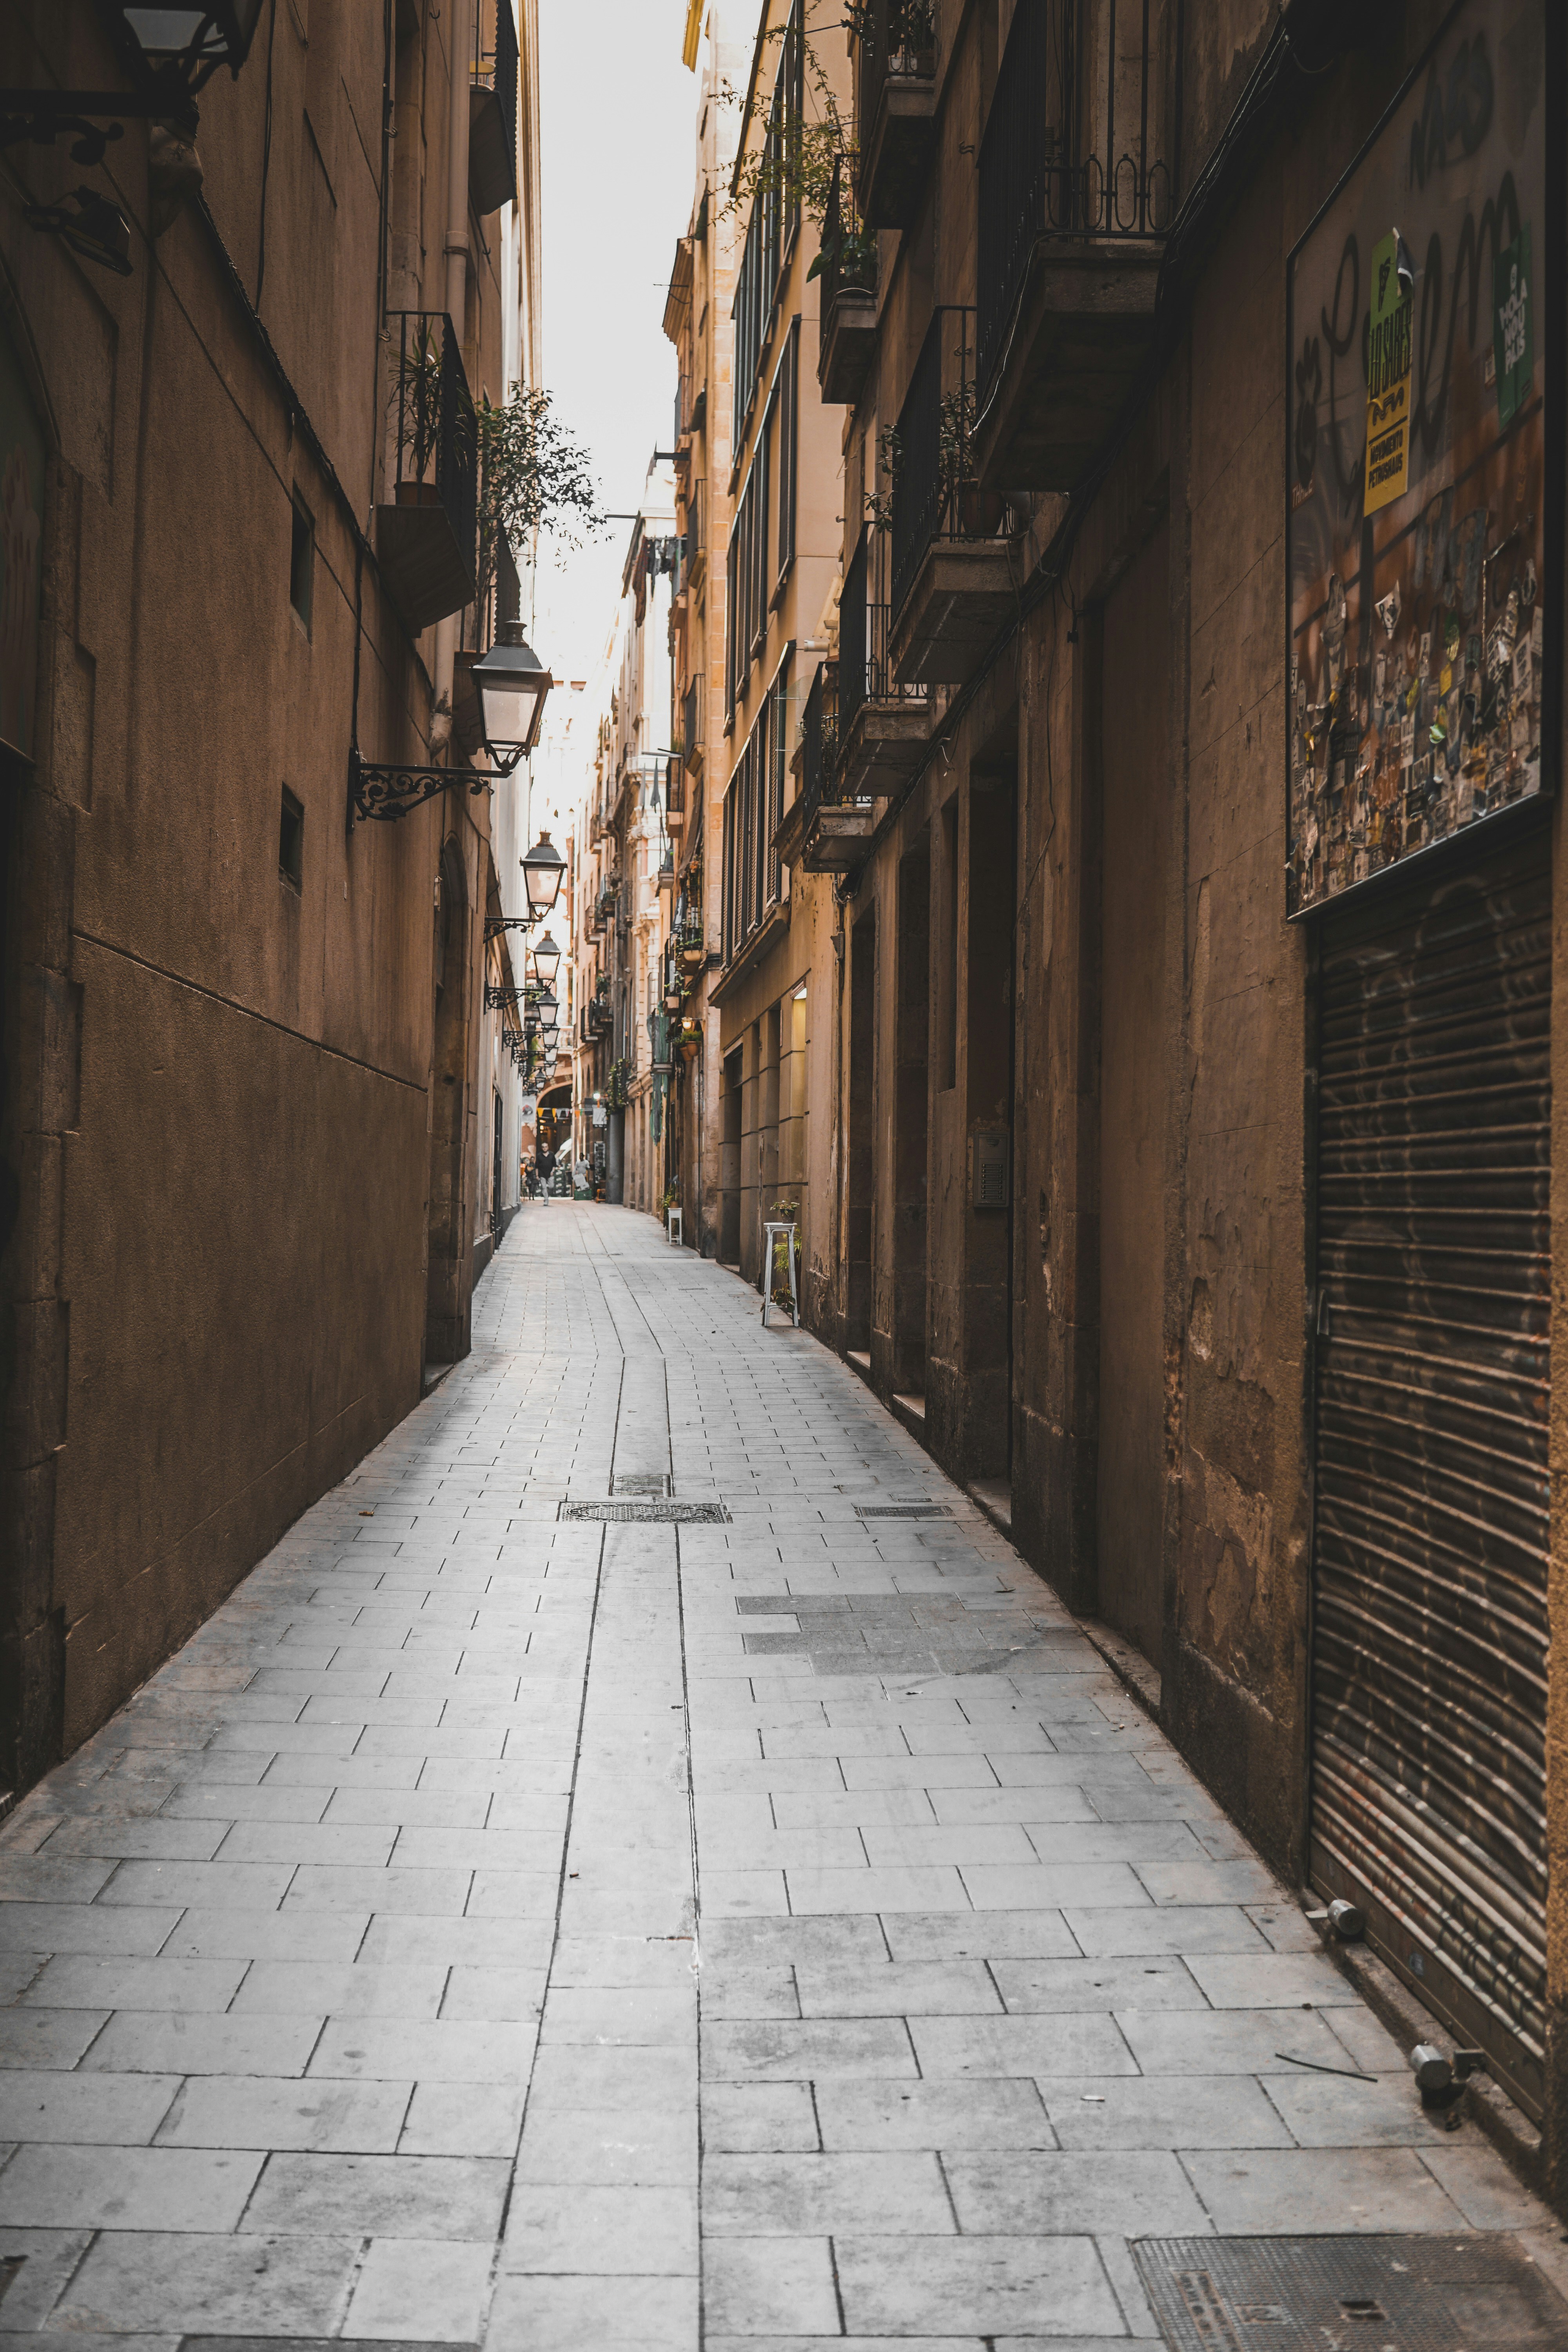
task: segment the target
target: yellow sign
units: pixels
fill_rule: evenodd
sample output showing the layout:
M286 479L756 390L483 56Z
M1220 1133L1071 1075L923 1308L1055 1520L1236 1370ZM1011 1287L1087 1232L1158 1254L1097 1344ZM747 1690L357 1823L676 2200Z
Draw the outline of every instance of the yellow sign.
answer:
M702 20L703 0L689 0L683 39L682 62L689 70L695 70L699 49Z
M1399 273L1399 238L1393 231L1373 249L1368 352L1364 514L1371 515L1405 494L1408 480L1412 350L1413 283Z

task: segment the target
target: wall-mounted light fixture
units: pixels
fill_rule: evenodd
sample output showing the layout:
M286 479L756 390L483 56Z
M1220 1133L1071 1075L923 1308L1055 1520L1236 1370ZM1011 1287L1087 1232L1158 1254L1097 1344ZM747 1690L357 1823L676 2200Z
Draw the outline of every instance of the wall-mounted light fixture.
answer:
M502 620L491 649L471 667L471 678L479 704L482 733L488 751L499 773L510 775L521 759L534 749L542 723L544 704L553 681L550 673L527 645L521 622Z
M142 119L169 125L188 140L198 128L197 92L224 67L236 77L249 53L262 13L262 0L211 0L211 5L136 5L134 0L108 0L101 16L129 88L121 90L47 88L0 88L0 148L24 142L50 145L62 134L72 136L72 159L85 166L100 163L108 145L121 136L122 121Z
M542 831L539 841L521 861L531 917L541 920L553 909L565 870L565 861L552 843L547 831Z

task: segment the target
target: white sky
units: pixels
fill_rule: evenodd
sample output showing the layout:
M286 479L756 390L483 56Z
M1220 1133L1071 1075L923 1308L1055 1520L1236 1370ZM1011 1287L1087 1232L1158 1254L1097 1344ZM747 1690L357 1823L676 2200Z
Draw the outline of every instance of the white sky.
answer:
M660 324L675 243L688 226L693 198L697 77L681 66L684 0L540 0L543 369L558 416L590 450L605 509L629 513L638 509L652 450L671 446L677 363ZM555 549L542 547L537 587L536 649L557 680L593 678L614 612L631 523L616 520L602 541L557 563ZM583 705L568 689L552 696L550 733L560 723L556 705ZM536 767L536 801L547 769Z

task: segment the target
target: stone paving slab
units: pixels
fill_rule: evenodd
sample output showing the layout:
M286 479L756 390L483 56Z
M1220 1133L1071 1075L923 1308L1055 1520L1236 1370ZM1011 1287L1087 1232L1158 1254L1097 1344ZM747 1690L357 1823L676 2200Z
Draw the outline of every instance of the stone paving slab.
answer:
M847 1369L805 1333L761 1326L755 1295L630 1213L556 1203L518 1220L477 1295L474 1352L345 1483L307 1514L182 1652L0 1830L0 2260L17 2263L0 2306L0 2344L66 2336L159 2351L376 2343L553 2352L635 2344L647 2352L1100 2352L1158 2335L1130 2249L1142 2237L1362 2231L1509 2231L1561 2280L1562 2235L1469 2126L1451 2136L1421 2111L1401 2053L1320 1953L1314 1932L1042 1585ZM563 1522L556 1508L669 1484L676 1498L723 1502L724 1525Z

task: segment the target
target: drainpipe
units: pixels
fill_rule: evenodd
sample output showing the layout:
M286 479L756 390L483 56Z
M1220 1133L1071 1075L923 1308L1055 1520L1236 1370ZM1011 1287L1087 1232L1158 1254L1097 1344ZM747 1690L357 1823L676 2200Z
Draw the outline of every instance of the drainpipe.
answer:
M447 223L445 242L446 269L445 307L462 344L465 333L468 285L468 239L469 89L474 0L447 0L451 77L448 140ZM437 622L436 643L437 717L432 730L432 749L450 739L455 656L460 614L450 614Z

